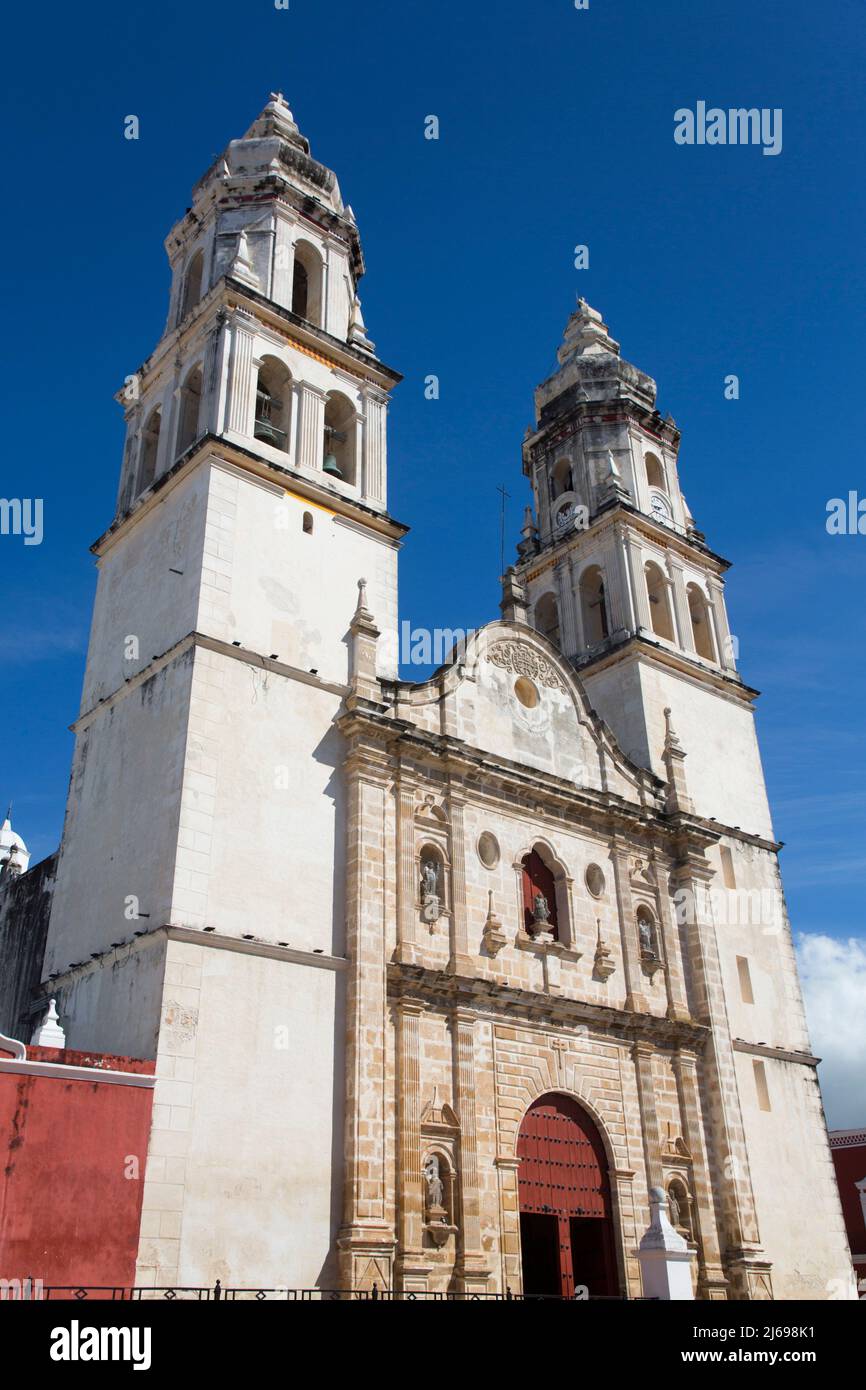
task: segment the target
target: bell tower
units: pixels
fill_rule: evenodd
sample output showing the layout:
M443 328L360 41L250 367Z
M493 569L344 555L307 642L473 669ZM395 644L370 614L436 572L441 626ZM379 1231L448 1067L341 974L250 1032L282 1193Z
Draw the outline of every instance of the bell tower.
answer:
M166 238L172 285L166 327L155 349L117 396L126 414L127 433L114 521L94 545L98 583L44 969L71 1047L157 1058L159 1079L148 1174L172 1167L174 1191L147 1183L139 1280L172 1283L196 1278L209 1261L209 1211L229 1209L221 1248L240 1260L252 1230L275 1231L274 1210L291 1212L303 1280L316 1281L340 1203L341 1060L346 919L345 865L349 815L342 739L333 722L348 693L360 581L381 626L397 627L397 553L406 530L388 514L386 420L389 393L401 377L379 360L364 325L357 289L365 266L358 229L333 172L314 158L283 97L275 93L242 139L232 141L193 189L192 205ZM287 1242L263 1237L255 1262L278 1279ZM252 1180L236 1166L239 1151L266 1155ZM382 643L368 674L393 677L392 657ZM171 1208L184 1188L184 1249ZM222 1101L192 1103L192 1080ZM221 1138L228 1128L239 1137L230 1161ZM227 1201L247 1185L250 1203ZM238 1084L223 1086L225 1068Z
M581 299L568 324L558 354L559 368L535 390L536 426L528 431L523 447L524 472L531 484L535 515L528 509L512 583L524 594L531 623L575 663L592 701L633 759L664 777L665 709L672 709L678 735L689 751L689 788L698 812L766 835L772 833L753 723L753 692L739 678L726 610L723 579L729 563L714 552L696 526L681 488L679 473L680 435L672 418L657 412L655 381L625 360L600 314Z

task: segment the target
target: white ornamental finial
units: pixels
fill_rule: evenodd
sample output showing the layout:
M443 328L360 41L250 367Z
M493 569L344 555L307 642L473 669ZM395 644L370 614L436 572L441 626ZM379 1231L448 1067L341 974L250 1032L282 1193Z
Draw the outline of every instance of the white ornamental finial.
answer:
M41 1022L35 1030L31 1040L31 1045L35 1045L62 1049L66 1047L65 1033L61 1025L57 1011L55 998L51 998L48 1008Z

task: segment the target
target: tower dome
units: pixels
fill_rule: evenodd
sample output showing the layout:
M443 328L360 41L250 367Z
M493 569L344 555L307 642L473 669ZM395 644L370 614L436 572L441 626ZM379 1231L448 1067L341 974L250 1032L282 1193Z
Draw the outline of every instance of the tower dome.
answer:
M11 823L11 804L0 830L0 871L5 876L10 870L17 873L22 873L26 871L29 865L30 855L21 837L13 829Z

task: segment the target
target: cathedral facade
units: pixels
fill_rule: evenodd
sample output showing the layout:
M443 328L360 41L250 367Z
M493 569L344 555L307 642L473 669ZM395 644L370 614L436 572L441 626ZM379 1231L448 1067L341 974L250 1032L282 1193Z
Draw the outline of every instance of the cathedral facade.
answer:
M389 636L397 627L397 556L406 531L387 511L387 406L399 376L377 357L356 293L365 266L357 226L333 173L315 160L284 99L274 95L254 125L209 168L166 242L173 282L164 337L119 396L129 426L114 522L94 546L99 577L63 838L54 873L44 958L30 1002L0 1027L19 1030L54 996L69 1047L157 1061L136 1282L433 1291L639 1296L647 1289L639 1249L659 1206L698 1299L828 1298L850 1283L850 1262L801 997L754 725L755 692L742 682L726 617L723 561L698 530L678 484L679 431L656 411L654 381L626 362L600 315L581 300L568 322L555 373L536 390L536 423L523 442L523 470L533 492L515 565L504 575L501 617L470 636L425 683L401 680Z

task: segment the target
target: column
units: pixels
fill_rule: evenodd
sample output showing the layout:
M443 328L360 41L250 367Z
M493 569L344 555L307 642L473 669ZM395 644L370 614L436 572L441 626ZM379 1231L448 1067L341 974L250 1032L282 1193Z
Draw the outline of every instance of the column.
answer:
M426 1007L421 1001L401 1000L396 1007L398 1022L398 1051L397 1066L399 1123L398 1138L397 1200L399 1237L395 1282L402 1292L425 1291L431 1266L423 1248L424 1193L421 1160L420 1114L421 1110L420 1066L420 1019Z
M734 658L733 647L727 619L723 585L715 576L707 576L707 585L719 663L726 670L736 673L736 663Z
M365 395L366 407L366 427L364 431L364 451L362 481L364 500L373 505L385 505L387 494L387 399L368 391Z
M632 1047L632 1055L635 1066L647 1178L648 1191L663 1186L660 1139L652 1069L654 1050L651 1044L637 1041Z
M451 953L447 968L450 973L463 974L474 974L474 964L469 951L466 893L464 802L449 794L449 808L451 831Z
M696 1053L681 1047L674 1053L673 1064L678 1089L684 1141L691 1156L691 1173L693 1228L699 1247L699 1291L708 1299L718 1300L727 1298L727 1283L722 1264L710 1176L701 1126Z
M625 1008L635 1011L646 1011L647 1005L644 994L640 962L640 949L638 928L628 875L627 854L625 847L614 837L610 845L619 920L626 989Z
M462 1226L459 1237L458 1262L455 1271L459 1288L466 1293L485 1292L488 1287L489 1272L481 1243L480 1198L478 1185L475 1062L475 1039L476 1015L470 1010L457 1008L452 1015L454 1086L456 1109L460 1125L460 1164L459 1183L461 1198Z
M229 375L228 427L232 432L251 437L253 432L254 398L253 350L254 336L252 329L253 320L246 315L235 314L232 327L232 346Z
M630 533L625 536L625 551L635 609L635 630L651 632L652 628L641 547L636 537Z
M324 417L326 393L318 388L303 381L300 385L299 402L299 427L297 465L321 472L324 456Z
M759 1231L739 1099L735 1059L732 1046L712 904L708 889L714 874L702 854L684 849L682 859L675 867L673 876L686 925L696 1016L711 1029L704 1053L704 1073L707 1103L705 1111L714 1138L710 1147L721 1170L715 1175L722 1202L724 1225L721 1244L726 1250L727 1266L741 1293L748 1285L748 1267L755 1262L764 1271Z
M295 222L278 203L275 210L276 221L274 242L271 296L276 303L291 310L294 272L294 248L293 237Z
M582 654L586 648L586 641L578 577L580 561L573 555L570 561L570 573L569 577L573 600L573 610L576 640L576 654Z
M509 1289L514 1293L522 1293L522 1274L520 1256L519 1206L519 1181L518 1176L521 1160L515 1157L497 1157L495 1163L499 1178L500 1234L499 1238L502 1279L501 1293L506 1293Z
M416 874L414 817L415 799L415 785L401 777L397 791L398 921L397 959L403 963L414 964L417 956Z
M559 600L560 626L560 643L563 654L569 657L575 656L580 651L575 613L575 601L571 575L571 567L567 557L556 562L555 571Z
M345 1056L346 1060L344 1210L338 1245L341 1288L347 1289L391 1286L395 1234L387 1219L385 1117L390 1111L384 1092L385 1080L386 977L383 946L384 932L385 871L384 850L365 835L366 827L380 831L385 819L386 784L364 767L363 757L351 750L345 764L347 781L346 890L346 952L349 963L347 974Z
M666 562L673 599L673 609L679 644L682 650L694 653L695 647L691 619L684 577L684 566L669 553L666 558Z
M679 932L668 894L664 886L667 882L668 874L656 858L653 863L657 881L661 886L656 897L658 917L663 943L663 961L668 1000L667 1015L669 1019L687 1021L691 1018L686 992Z

